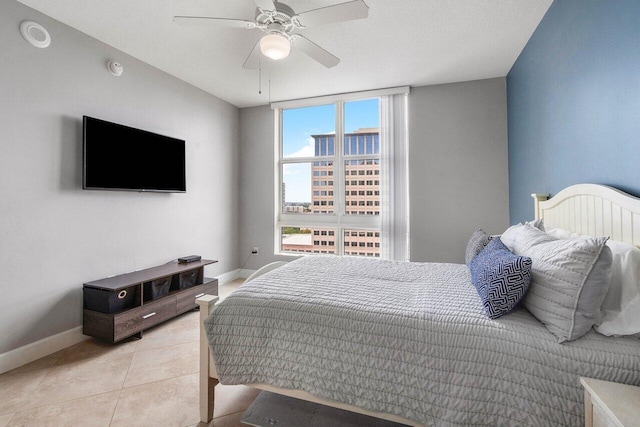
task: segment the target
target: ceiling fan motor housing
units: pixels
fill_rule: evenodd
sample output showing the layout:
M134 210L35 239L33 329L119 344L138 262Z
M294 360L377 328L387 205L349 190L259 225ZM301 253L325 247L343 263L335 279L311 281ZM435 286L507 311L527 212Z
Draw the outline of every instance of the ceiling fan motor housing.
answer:
M279 2L275 2L276 10L264 10L260 8L256 8L256 21L258 24L267 26L267 32L270 33L272 32L270 28L273 24L280 24L280 33L291 31L294 27L292 20L292 18L295 14L294 10L287 5Z
M274 22L274 23L269 24L265 30L267 34L277 34L285 36L287 35L285 30L282 24Z

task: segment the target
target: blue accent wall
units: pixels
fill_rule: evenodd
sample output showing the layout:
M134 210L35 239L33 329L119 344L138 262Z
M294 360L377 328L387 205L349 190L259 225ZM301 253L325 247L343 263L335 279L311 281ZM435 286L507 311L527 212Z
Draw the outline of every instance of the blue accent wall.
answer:
M555 194L564 187L578 183L594 183L610 185L635 195L640 195L640 0L555 0L507 76L510 218L512 224L533 218L533 202L529 194L536 192Z

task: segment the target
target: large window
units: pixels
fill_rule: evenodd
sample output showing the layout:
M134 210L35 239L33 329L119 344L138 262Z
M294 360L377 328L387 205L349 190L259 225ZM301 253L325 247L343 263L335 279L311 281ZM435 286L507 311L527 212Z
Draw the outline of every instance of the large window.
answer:
M407 140L407 103L408 87L403 87L310 99L277 102L273 104L276 123L276 180L275 184L276 212L274 249L276 253L322 253L352 256L377 257L396 260L409 260Z
M283 253L325 253L374 257L381 257L381 177L380 98L350 101L339 101L325 105L277 110L280 122L279 157L278 163L280 182L277 250Z

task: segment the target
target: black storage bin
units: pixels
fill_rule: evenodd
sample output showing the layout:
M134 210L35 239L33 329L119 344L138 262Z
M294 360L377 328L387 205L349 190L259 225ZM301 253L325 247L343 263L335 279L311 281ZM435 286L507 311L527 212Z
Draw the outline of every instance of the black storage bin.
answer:
M133 307L135 304L136 298L136 292L137 286L131 287L119 290L107 290L85 287L83 292L84 304L86 309L109 314L115 313Z
M170 276L143 283L144 295L144 301L148 301L157 299L166 296L169 292L171 285L171 276Z
M174 277L171 288L174 290L179 290L191 287L197 285L198 269L192 270L177 274Z

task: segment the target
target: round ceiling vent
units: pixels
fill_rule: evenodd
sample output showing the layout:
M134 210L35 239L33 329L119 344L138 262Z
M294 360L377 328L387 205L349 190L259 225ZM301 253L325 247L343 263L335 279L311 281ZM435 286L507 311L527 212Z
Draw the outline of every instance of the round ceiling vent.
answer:
M50 36L47 30L41 25L35 22L31 21L23 21L20 26L20 31L24 39L34 46L40 48L45 48L49 46L51 42Z

